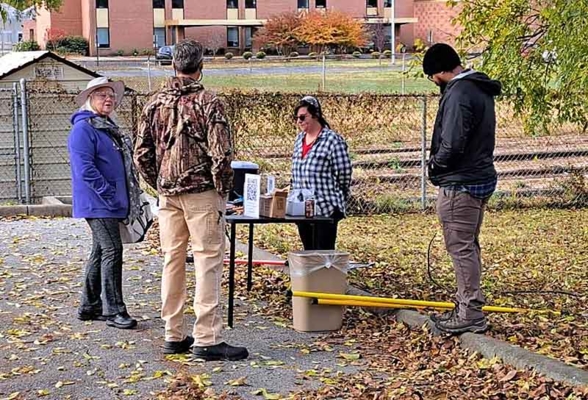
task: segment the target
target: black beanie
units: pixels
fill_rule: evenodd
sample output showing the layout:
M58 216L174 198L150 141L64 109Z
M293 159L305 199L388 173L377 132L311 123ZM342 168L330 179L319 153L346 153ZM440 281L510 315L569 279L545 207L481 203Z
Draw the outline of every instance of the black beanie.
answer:
M451 71L462 63L459 56L455 50L450 45L443 43L437 43L430 47L425 53L423 61L423 70L425 75L430 76L437 73Z

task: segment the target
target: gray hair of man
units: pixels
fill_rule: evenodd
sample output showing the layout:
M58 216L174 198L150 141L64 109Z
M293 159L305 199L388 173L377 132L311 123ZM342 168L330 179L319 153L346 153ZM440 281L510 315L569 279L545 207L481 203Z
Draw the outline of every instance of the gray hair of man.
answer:
M202 67L204 51L202 44L195 40L191 39L186 39L177 43L174 48L173 57L173 66L176 71L182 74L191 75L199 71L201 71Z

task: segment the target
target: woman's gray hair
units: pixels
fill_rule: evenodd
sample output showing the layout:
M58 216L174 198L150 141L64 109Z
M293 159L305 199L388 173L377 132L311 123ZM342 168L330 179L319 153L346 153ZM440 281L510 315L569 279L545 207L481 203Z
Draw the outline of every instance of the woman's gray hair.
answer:
M186 39L177 43L174 48L173 57L173 66L176 71L185 74L192 74L200 70L201 70L203 61L204 51L202 44L195 40L191 39Z
M79 110L82 111L88 111L93 113L97 115L100 114L92 107L91 102L91 98L89 95L85 103L81 106ZM114 110L109 114L108 118L110 118L113 122L117 123L117 115L115 111Z
M97 114L96 110L92 107L91 103L91 99L89 95L85 102L80 108L80 110L89 111L95 113L93 114Z

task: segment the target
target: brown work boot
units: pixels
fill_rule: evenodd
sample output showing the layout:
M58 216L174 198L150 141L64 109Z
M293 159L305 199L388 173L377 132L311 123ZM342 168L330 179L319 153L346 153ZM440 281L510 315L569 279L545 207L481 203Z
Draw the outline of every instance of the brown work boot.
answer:
M443 332L453 334L459 334L467 332L478 333L482 333L488 330L488 325L485 317L477 319L463 319L458 316L456 312L455 314L446 320L438 320L435 324L436 328Z

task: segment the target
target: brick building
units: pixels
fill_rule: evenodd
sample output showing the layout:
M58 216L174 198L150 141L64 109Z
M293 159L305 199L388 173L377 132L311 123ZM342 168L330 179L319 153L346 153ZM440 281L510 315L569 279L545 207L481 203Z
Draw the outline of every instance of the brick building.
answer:
M252 47L252 36L273 15L287 11L323 9L335 9L349 14L367 24L381 24L389 33L391 29L392 4L394 4L394 21L397 43L401 42L411 47L416 36L424 40L431 36L435 41L448 40L441 33L449 32L449 14L444 1L432 0L220 0L63 0L63 5L57 13L39 9L35 26L26 27L25 33L30 32L28 39L33 39L44 47L47 29L58 29L72 35L82 35L90 42L90 54L94 55L98 46L101 54L113 54L121 51L128 54L134 50L140 51L173 43L184 37L196 38L209 48L221 48L233 51L241 51ZM388 32L388 48L390 35Z

